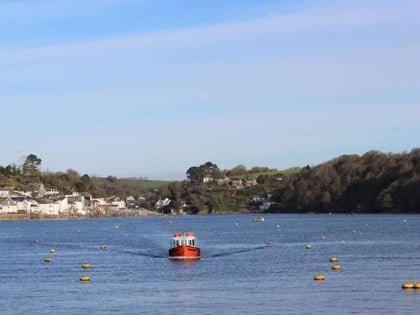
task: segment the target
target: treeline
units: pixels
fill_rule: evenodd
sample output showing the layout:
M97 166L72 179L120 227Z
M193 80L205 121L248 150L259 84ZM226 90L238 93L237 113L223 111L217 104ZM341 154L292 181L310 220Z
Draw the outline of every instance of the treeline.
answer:
M136 185L136 181L121 180L113 176L102 178L86 175L80 175L77 171L69 169L65 172L39 172L41 159L32 154L28 156L21 166L14 165L0 166L0 187L12 187L22 191L28 183L41 182L47 187L55 188L61 191L71 191L88 192L94 197L105 197L114 195L124 199L131 196L140 202L138 206L152 210L157 200L167 198L173 200L169 208L177 210L188 204L184 211L191 213L202 213L254 211L259 209L258 204L264 197L271 205L268 212L284 213L289 212L409 212L420 213L420 149L416 148L407 153L386 153L371 151L361 155L344 155L316 166L307 166L303 168L295 168L288 172L262 167L254 167L249 170L240 165L230 170L220 170L217 165L211 162L189 168L186 172L188 180L165 183L158 187L147 188ZM233 178L256 178L257 186L237 188L231 185L219 185L215 179L227 177ZM207 182L203 181L207 176L214 179Z
M275 212L369 212L415 212L420 213L420 149L416 148L409 153L393 154L388 154L375 151L371 151L361 156L357 155L345 155L314 167L308 166L302 169L300 173L288 181L282 182L280 186L272 192L274 204L269 210Z
M4 166L0 164L0 188L5 188L23 191L31 183L43 183L46 188L53 188L65 193L70 193L75 191L80 192L85 192L90 193L94 198L106 197L114 195L126 200L129 195L137 199L142 196L150 194L150 190L130 185L125 182L123 183L114 176L110 176L103 178L95 176L83 175L79 174L76 170L70 169L64 172L48 172L50 171L41 172L40 168L42 160L34 154L29 154L21 165L11 164Z

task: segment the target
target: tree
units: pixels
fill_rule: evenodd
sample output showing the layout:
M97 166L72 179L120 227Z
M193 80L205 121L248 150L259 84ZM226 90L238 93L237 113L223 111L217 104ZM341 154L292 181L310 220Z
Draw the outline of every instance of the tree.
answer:
M24 176L28 176L31 177L36 176L40 174L39 168L41 164L42 160L39 158L34 154L31 154L26 157L25 161L22 166L22 171Z
M220 178L221 174L221 172L217 165L211 162L206 162L206 163L199 166L200 167L194 166L189 168L186 173L187 177L191 182L196 183L203 182L203 180L205 176L209 176L213 178L214 179Z
M203 179L206 174L205 173L204 169L200 167L193 166L188 169L186 173L187 174L187 178L192 182L197 183L202 182Z
M228 174L230 176L239 176L246 175L247 173L247 168L243 165L237 165L237 166L231 169Z

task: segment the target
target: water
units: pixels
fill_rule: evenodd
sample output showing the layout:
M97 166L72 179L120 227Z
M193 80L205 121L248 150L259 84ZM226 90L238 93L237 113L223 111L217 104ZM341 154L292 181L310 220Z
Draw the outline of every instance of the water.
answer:
M123 218L0 222L0 314L338 314L417 314L420 301L420 290L402 291L401 284L406 281L420 282L420 215L265 215L265 222L255 223L252 215ZM167 259L167 252L172 232L194 231L197 235L203 258L189 263ZM337 256L342 269L338 271L331 270L331 256ZM317 282L312 278L319 273L325 274L325 281ZM90 275L91 282L80 282L80 276ZM85 261L91 265L90 269L80 268ZM44 263L45 256L53 257L51 263ZM56 248L56 254L50 254L50 248ZM107 245L105 251L99 248L101 244ZM312 249L306 250L307 243L312 244ZM266 244L272 240L272 247Z

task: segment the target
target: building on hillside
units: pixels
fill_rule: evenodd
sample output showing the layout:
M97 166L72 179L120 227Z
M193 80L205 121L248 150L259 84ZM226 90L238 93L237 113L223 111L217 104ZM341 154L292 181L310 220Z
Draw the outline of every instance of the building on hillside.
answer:
M9 197L5 198L0 198L0 214L17 214L18 212L17 203Z
M60 202L50 200L46 199L39 199L37 200L38 204L39 214L52 215L57 215L57 217L60 213Z
M237 189L240 189L244 187L244 185L243 180L239 179L240 180L232 180L231 185Z
M25 192L29 193L33 198L42 198L45 196L46 190L43 184L41 183L31 183L27 185L26 188Z
M17 206L17 212L21 214L25 214L38 213L39 209L38 207L38 203L32 198L27 196L15 196L11 198L16 202Z
M245 182L245 186L248 187L253 187L257 185L257 181L254 179L252 180L246 180Z
M171 200L168 198L164 198L166 199L159 199L155 204L155 209L158 210L162 208L170 205L171 204Z
M60 193L57 189L51 188L47 188L49 189L46 189L44 196L48 198L52 198L57 197Z
M216 184L222 186L225 185L229 185L230 181L230 178L228 177L223 177L225 178L221 178L217 179L216 183L218 183Z
M71 194L73 195L66 195L65 197L67 201L68 206L67 209L70 213L75 214L85 215L87 212L87 206L85 198L85 196L81 194L75 193Z
M214 181L214 178L213 177L209 175L205 175L202 180L204 184L205 183L206 183Z
M0 190L0 198L6 198L10 196L10 193L8 189L3 188L1 189Z

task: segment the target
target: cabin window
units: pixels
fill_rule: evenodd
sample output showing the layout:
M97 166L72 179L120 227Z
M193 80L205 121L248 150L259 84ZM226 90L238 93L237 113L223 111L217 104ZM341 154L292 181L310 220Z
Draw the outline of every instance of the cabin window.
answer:
M195 240L191 240L191 245L194 246L195 246Z

